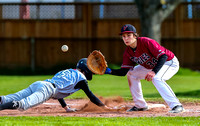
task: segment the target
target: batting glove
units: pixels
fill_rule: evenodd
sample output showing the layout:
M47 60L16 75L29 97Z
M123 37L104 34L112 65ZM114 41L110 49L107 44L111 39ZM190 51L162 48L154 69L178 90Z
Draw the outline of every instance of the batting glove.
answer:
M111 74L111 69L107 67L105 73L106 74Z

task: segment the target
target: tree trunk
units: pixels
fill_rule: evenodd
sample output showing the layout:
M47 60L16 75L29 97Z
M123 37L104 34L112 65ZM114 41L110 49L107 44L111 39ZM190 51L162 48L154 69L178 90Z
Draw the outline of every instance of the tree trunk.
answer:
M140 15L142 36L148 37L154 39L159 43L160 43L161 39L161 26L164 19L168 17L168 16L176 7L181 1L182 0L135 0L136 3L138 8L138 11Z
M144 16L141 17L141 22L142 36L148 37L154 39L158 42L160 43L161 37L161 26L160 17L157 15L153 15L155 16L151 16L147 18L145 17L147 16L142 17Z

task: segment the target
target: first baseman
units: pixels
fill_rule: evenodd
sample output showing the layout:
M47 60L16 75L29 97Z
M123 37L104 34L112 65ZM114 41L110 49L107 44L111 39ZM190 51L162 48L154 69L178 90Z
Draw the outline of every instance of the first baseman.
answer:
M91 91L88 86L88 84L87 80L92 80L92 77L93 73L88 69L86 61L87 61L87 58L82 58L77 64L77 69L68 69L61 71L54 75L53 79L49 79L42 81L37 81L33 83L27 88L20 91L14 94L10 94L5 96L1 96L0 99L0 110L9 109L27 110L28 109L35 106L40 104L50 99L50 98L57 99L60 103L63 108L68 112L72 112L76 110L75 109L71 109L65 102L63 98L64 98L76 92L81 89L82 89L91 101L92 102L97 105L105 109L110 109L110 108L103 104Z
M140 80L144 79L148 81L152 81L152 82L162 97L172 110L170 112L174 113L178 113L183 111L184 109L182 105L179 101L170 87L165 81L168 80L179 71L179 62L174 53L160 45L154 40L150 38L144 37L139 37L134 26L129 24L125 24L121 29L120 36L121 34L124 44L127 46L123 55L123 62L119 70L107 68L105 73L114 75L123 76L127 75L129 86L135 105L131 109L127 110L128 112L135 111L144 111L148 109L146 101L144 100Z

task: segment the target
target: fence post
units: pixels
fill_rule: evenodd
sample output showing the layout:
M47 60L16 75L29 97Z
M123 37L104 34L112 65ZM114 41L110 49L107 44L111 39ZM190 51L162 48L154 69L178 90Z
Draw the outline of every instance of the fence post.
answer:
M83 14L82 12L83 16L83 35L84 37L89 39L88 41L87 39L86 45L87 43L87 48L85 53L86 53L88 54L91 50L92 46L91 48L92 44L91 46L91 39L93 36L92 37L92 32L94 32L92 29L92 4L90 3L86 3L88 4L83 4Z
M31 51L31 68L32 72L35 72L35 39L33 38L32 37L30 41L31 43L31 49L30 47Z
M88 4L83 4L83 17L84 31L83 29L84 33L85 31L84 36L90 38L92 37L92 7L91 3L86 3Z
M2 5L0 5L0 19L2 19Z

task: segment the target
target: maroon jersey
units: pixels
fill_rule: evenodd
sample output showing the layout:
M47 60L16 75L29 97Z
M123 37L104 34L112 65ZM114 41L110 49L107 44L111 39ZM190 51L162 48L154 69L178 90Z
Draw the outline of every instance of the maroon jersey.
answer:
M131 47L127 46L123 55L123 63L121 67L122 68L130 68L136 65L137 64L139 64L143 66L148 69L153 69L157 63L158 59L161 55L166 54L168 57L167 61L173 59L174 55L171 51L165 48L158 43L154 40L146 37L138 37L137 40L137 47L135 51L133 51L133 49Z

